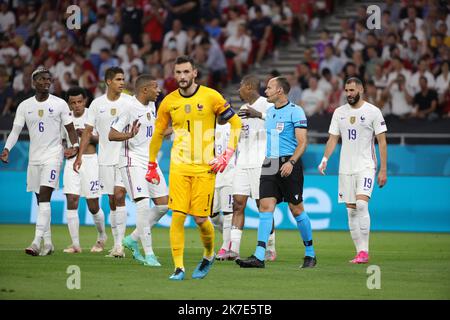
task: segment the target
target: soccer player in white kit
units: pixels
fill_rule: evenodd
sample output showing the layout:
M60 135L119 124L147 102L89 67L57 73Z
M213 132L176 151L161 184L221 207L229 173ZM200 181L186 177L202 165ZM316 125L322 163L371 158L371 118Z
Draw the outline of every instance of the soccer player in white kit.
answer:
M357 264L369 262L369 247L370 217L368 209L368 204L373 189L377 166L377 161L374 143L375 136L379 146L381 162L378 179L379 188L383 187L387 181L387 150L386 133L387 129L385 121L379 108L365 101L361 97L364 91L362 83L358 78L352 77L345 82L345 91L348 103L338 108L334 111L329 130L329 137L322 160L318 168L321 174L325 174L328 160L335 148L340 136L342 140L342 148L340 154L338 194L338 202L347 204L349 229L356 249L356 257L349 262Z
M233 207L233 197L232 188L234 175L235 159L235 155L233 155L224 171L216 174L214 198L213 199L213 208L211 218L214 225L222 234L223 240L222 245L217 254L216 259L221 260L224 255L229 251L231 244L231 230ZM215 130L215 155L218 156L222 155L225 151L229 142L230 132L230 125L228 122L224 124L217 124ZM223 216L219 213L223 212Z
M30 138L29 159L27 174L27 191L36 193L39 209L36 221L35 237L31 245L25 249L26 253L33 256L51 254L54 250L51 240L50 226L51 216L51 210L50 201L53 190L58 187L60 170L63 158L63 152L61 127L63 126L67 129L72 147L65 152L66 157L70 158L75 156L79 148L77 135L73 125L68 105L64 100L49 93L52 80L50 71L44 69L37 69L32 74L32 82L37 94L25 100L18 106L15 117L12 130L9 135L1 155L1 161L7 163L10 151L14 146L25 123L28 128ZM40 250L42 238L45 246Z
M149 159L149 147L154 129L156 113L155 102L161 91L155 78L149 75L141 75L136 79L135 86L136 95L132 98L133 102L112 124L109 134L110 141L123 141L120 156L119 167L128 193L136 204L137 217L136 228L131 235L124 238L123 245L132 251L133 257L147 266L161 266L153 251L151 229L168 210L168 190L166 182L158 165L158 173L161 178L159 185L150 184L145 178ZM145 258L140 254L138 243L140 238L145 254ZM155 207L151 208L149 198L155 203Z
M80 147L77 157L74 163L74 170L78 172L82 164L82 156L90 140L94 127L99 136L99 148L98 152L99 174L100 190L101 194L107 194L109 198L110 212L110 222L114 241L114 245L108 257L114 257L121 258L125 256L124 249L122 243L126 230L127 213L125 203L126 190L122 180L118 165L121 146L121 142L111 141L108 138L111 125L116 118L125 110L132 101L132 97L122 92L125 84L124 73L122 69L118 67L111 67L106 70L105 75L105 80L107 87L107 93L93 100L88 110L88 115L83 133L81 138Z
M238 114L242 119L242 128L237 150L237 156L235 173L233 181L233 214L231 232L231 243L230 250L222 256L218 254L218 258L222 260L234 260L239 257L240 245L245 219L244 211L249 197L255 199L259 208L259 187L260 183L261 167L265 157L266 143L266 131L264 126L264 122L266 111L272 104L268 103L266 98L259 96L260 80L255 75L248 75L242 78L239 90L240 97L245 103L240 109ZM276 255L275 250L275 234L272 229L266 252L267 260L274 260Z
M63 176L63 191L67 199L67 222L72 243L69 247L62 251L66 253L81 253L81 249L79 237L79 224L78 207L80 196L85 197L90 214L91 213L98 232L97 240L90 252L102 252L107 238L105 230L105 219L104 214L99 205L99 189L98 166L98 160L96 150L96 146L98 142L98 135L94 134L92 137L82 157L84 165L80 169L78 173L73 170L74 158L66 159ZM86 92L81 87L73 87L68 90L67 95L68 104L72 112L73 123L78 135L81 136L85 126L85 122L87 118L86 99ZM63 130L63 138L67 143L69 149L71 145L67 138L67 130Z

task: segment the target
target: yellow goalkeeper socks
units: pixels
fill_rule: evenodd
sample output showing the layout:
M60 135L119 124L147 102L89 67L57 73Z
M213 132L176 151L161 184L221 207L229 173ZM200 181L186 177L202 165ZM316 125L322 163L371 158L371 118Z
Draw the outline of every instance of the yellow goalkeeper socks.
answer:
M170 239L172 255L175 266L175 268L182 268L184 271L184 263L183 259L184 251L184 244L185 240L184 235L184 223L187 215L175 211L172 215L172 221L170 227Z
M214 255L214 229L213 225L209 219L200 225L199 225L201 241L202 241L204 248L204 257L209 258L213 257Z

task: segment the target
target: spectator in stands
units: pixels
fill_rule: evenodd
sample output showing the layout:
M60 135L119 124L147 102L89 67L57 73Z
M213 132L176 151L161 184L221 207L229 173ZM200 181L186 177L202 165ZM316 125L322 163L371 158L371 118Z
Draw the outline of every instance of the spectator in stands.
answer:
M164 22L167 17L167 11L162 5L160 0L152 0L150 6L145 6L144 9L143 23L144 33L150 35L150 40L152 44L152 51L156 50L160 50L162 48L164 33Z
M438 104L438 96L436 91L429 88L427 79L424 75L419 78L419 82L421 91L415 94L413 102L414 102L414 111L412 117L421 119L425 119L434 120L437 116L435 112L437 108Z
M376 66L382 63L382 61L378 56L377 50L374 46L370 46L367 48L368 60L366 63L366 79L371 79L374 77L375 73Z
M384 3L382 3L380 7L382 12L387 11L391 12L390 13L390 22L394 23L398 23L399 15L400 11L400 7L399 3L395 0L385 0Z
M319 61L319 64L325 57L325 52L326 48L328 45L332 45L332 41L330 37L329 31L327 29L323 29L320 33L320 38L314 47Z
M429 70L429 66L427 60L427 58L423 57L419 60L418 68L417 72L413 74L409 82L409 84L413 90L414 95L420 91L421 91L421 86L419 83L419 79L423 76L427 78L427 83L429 88L434 89L435 87L435 79L433 75Z
M323 91L328 100L328 98L332 91L332 86L331 82L333 78L333 76L328 68L324 68L322 71L321 76L318 82L318 88Z
M220 47L217 43L212 43L206 36L201 40L200 44L205 52L207 52L207 58L206 65L210 71L211 77L211 87L215 88L216 90L220 90L221 88L222 81L226 75L227 69L225 58L224 54Z
M448 59L441 64L441 68L439 76L437 78L435 86L439 97L439 103L440 105L444 104L445 97L447 96L445 93L449 91L450 84L449 63Z
M266 53L267 48L268 50L269 41L272 31L272 26L271 19L263 15L263 12L260 6L254 6L255 14L255 18L250 20L248 27L251 33L252 42L252 46L256 52L255 67L259 68L260 64Z
M331 80L332 90L328 97L327 104L326 102L325 109L325 113L330 115L333 114L334 110L338 107L346 103L346 98L344 92L344 91L340 78L334 76Z
M225 21L227 21L224 31L224 35L228 38L237 34L239 25L244 23L245 25L246 21L240 14L239 9L236 7L230 7L228 11L227 19L226 17Z
M389 84L393 81L397 79L399 74L403 74L407 82L406 84L410 86L409 81L410 78L411 80L411 72L405 68L404 67L403 63L400 57L396 56L392 58L392 62L389 67L389 71L387 79L387 83Z
M408 87L406 83L406 79L404 75L400 73L395 80L392 80L387 87L383 90L383 101L388 102L391 107L390 112L391 115L401 119L405 119L411 116L413 112L413 98L414 96L412 90Z
M125 4L121 12L121 25L120 30L121 28L119 39L123 39L124 34L130 34L132 38L134 43L141 45L141 41L142 25L143 14L142 9L135 7L135 0L125 0Z
M291 72L286 77L290 85L290 90L288 94L288 97L289 101L297 105L301 106L302 89L301 88L298 81L298 78L295 72Z
M384 90L384 88L388 85L387 80L387 75L384 73L383 66L381 63L375 66L375 71L374 75L372 79L377 89L381 89Z
M13 11L9 10L8 1L4 0L0 0L0 30L3 34L7 34L11 32L14 28L16 23L16 19L14 14Z
M13 80L12 88L13 88L15 94L24 89L24 84L23 79L27 77L30 78L33 71L33 65L29 64L28 64L23 67L22 71L16 74Z
M56 64L55 71L53 75L60 83L63 91L67 91L70 87L70 84L65 81L64 76L67 71L71 74L73 74L74 73L75 63L72 57L68 55L65 55L62 61L60 61Z
M115 67L119 66L119 60L111 55L111 53L109 49L103 48L105 49L101 49L100 54L100 60L101 62L99 67L99 71L98 73L99 79L104 80L105 73L107 69L111 67Z
M74 69L74 73L76 81L76 86L79 86L85 89L91 97L93 97L96 91L96 89L98 82L96 77L92 70L87 68L83 68L82 65L77 63Z
M249 20L253 20L257 17L257 13L256 12L257 8L261 9L262 16L267 17L271 17L272 15L272 11L269 5L266 4L266 0L253 0L253 5L249 8L248 12L248 16Z
M392 58L391 51L391 50L393 46L397 46L399 48L400 52L400 56L403 57L404 48L402 44L399 41L398 37L396 33L389 33L383 47L381 56L382 60L388 60Z
M273 1L271 5L271 11L272 27L274 39L273 44L275 49L274 55L278 56L278 52L276 48L278 47L282 40L289 41L290 36L291 32L292 19L293 15L291 9L285 4L283 0L277 2Z
M365 92L364 91L365 99L366 101L376 106L382 110L382 112L385 110L384 105L384 101L382 97L382 90L378 90L375 85L375 83L371 80L369 80L366 85Z
M169 14L166 20L165 25L166 30L172 26L172 22L176 19L180 20L182 24L186 28L191 26L200 27L200 20L198 17L200 16L201 0L171 0L169 1L165 1Z
M238 28L237 34L233 36L228 37L224 44L224 50L226 58L233 60L233 64L235 68L236 73L236 77L240 80L242 73L243 65L247 63L251 49L251 39L246 33L246 29L245 24L241 24Z
M11 113L11 109L13 105L13 103L14 93L12 88L7 82L7 75L5 74L0 74L0 98L1 116L3 117Z
M35 95L35 91L32 87L31 82L31 74L30 76L24 77L22 79L22 89L15 94L14 100L13 102L13 106L10 110L11 112L15 112L16 111L19 104L23 101Z
M336 75L340 73L342 70L343 64L341 59L334 55L334 47L330 44L325 47L325 54L324 59L320 62L319 67L319 72L323 72L321 71L325 68L327 68L331 71L332 75Z
M298 81L302 89L303 90L308 88L309 86L309 79L312 75L313 74L309 65L310 64L303 62L305 63L301 63L298 67Z
M303 63L307 63L312 73L317 73L318 71L319 66L318 62L313 56L313 50L310 48L305 48L303 56Z
M417 29L421 29L421 28L423 24L423 20L419 17L418 18L417 9L414 5L411 5L406 8L407 10L407 17L402 19L400 23L400 27L403 31L408 25L412 20L417 28Z
M418 40L416 36L412 36L409 40L408 45L405 51L405 57L412 65L416 65L418 64L421 57L424 53L423 47L422 49L419 45L419 44Z
M409 39L413 36L415 36L418 40L421 47L426 47L426 39L425 34L422 29L418 28L415 20L409 20L406 28L403 33L403 37L402 38L403 42L408 43Z
M309 78L309 88L303 91L300 105L302 106L305 112L308 117L318 114L320 114L324 111L326 99L325 93L318 88L318 77L314 75Z
M207 20L205 25L204 28L207 33L208 31L209 36L213 38L217 41L221 41L222 32L222 28L220 27L220 23L219 19L215 18L214 18L210 20Z
M201 10L200 21L201 19L201 24L204 25L208 22L210 22L216 18L217 22L218 26L221 22L221 17L222 19L220 8L220 1L218 0L209 0L209 5L207 1L206 6Z
M135 54L137 54L139 50L138 44L134 43L133 44L133 39L131 35L129 33L125 33L123 36L123 43L121 43L118 47L116 51L116 55L122 62L127 61L128 61L128 52L127 54L128 46L132 48Z
M102 49L106 49L109 51L115 43L115 38L117 34L113 26L106 23L106 16L102 15L97 15L97 22L89 27L87 31L86 40L86 44L90 46L90 59L96 71L98 72L101 63L100 52Z
M163 44L163 48L167 50L177 49L178 55L183 55L186 51L188 38L185 30L182 30L182 21L176 18L173 22L171 31L167 32L164 37Z

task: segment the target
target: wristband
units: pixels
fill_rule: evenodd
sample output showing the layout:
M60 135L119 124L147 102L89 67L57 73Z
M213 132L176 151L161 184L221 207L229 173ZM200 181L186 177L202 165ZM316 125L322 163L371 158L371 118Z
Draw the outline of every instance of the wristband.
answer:
M321 161L323 164L323 162L327 162L328 160L328 158L324 156Z
M79 143L78 142L74 144L73 143L72 148L79 148Z

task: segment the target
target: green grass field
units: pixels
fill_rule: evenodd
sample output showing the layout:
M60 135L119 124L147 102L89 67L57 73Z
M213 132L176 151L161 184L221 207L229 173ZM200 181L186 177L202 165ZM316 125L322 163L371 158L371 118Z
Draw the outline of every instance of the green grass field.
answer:
M203 299L214 300L241 299L252 300L273 299L277 300L302 299L450 299L450 234L371 232L371 265L379 265L381 272L381 289L368 289L366 284L369 276L366 265L352 265L347 262L354 254L352 241L348 232L313 232L318 262L316 269L303 270L299 269L304 250L296 231L277 230L276 243L278 258L276 262L268 262L265 269L241 269L233 262L216 262L208 276L202 280L191 280L191 273L201 258L202 252L197 229L187 229L185 257L186 279L180 282L169 281L168 277L173 270L169 244L168 228L155 228L153 234L154 248L163 266L159 268L144 267L132 259L128 251L125 259L104 258L104 254L93 254L88 251L96 237L94 227L81 227L80 234L83 253L76 255L63 254L62 250L70 243L67 226L52 226L52 234L56 251L53 256L35 257L26 255L23 250L32 240L34 233L34 225L0 225L0 299L160 299L179 300ZM65 283L70 275L66 271L70 265L77 265L81 271L81 289L68 290ZM247 256L253 253L256 237L256 230L245 230L240 254ZM221 244L221 236L216 234L216 248ZM108 247L113 243L110 235Z

